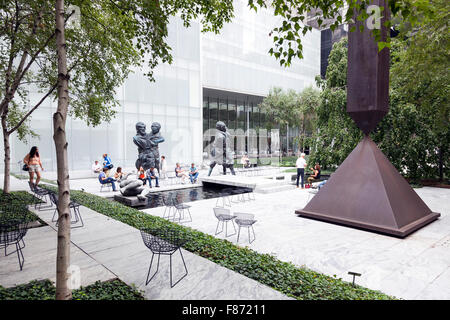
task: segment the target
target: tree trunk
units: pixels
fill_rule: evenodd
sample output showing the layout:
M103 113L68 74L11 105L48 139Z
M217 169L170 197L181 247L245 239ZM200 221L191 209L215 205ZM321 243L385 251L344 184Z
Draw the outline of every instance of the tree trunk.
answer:
M443 180L443 149L441 146L439 149L439 181L442 182Z
M3 193L10 193L10 145L9 138L10 134L8 133L6 120L6 116L2 116L1 120L2 126L3 135L4 149L4 180Z
M56 0L56 41L58 60L58 84L57 88L58 100L58 105L57 110L53 116L54 135L53 138L55 143L57 163L58 203L58 234L57 255L56 296L56 300L68 300L72 298L71 290L68 285L68 269L70 265L70 213L69 209L70 195L68 168L67 143L65 128L68 106L68 82L67 65L66 48L64 30L64 0Z

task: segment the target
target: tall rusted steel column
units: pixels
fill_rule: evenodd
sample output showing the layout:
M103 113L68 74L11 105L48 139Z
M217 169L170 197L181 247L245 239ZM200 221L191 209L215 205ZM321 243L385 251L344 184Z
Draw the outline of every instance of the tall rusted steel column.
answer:
M365 135L363 139L344 161L321 189L304 208L295 212L301 216L381 233L402 238L406 236L438 218L441 214L432 212L369 137L370 133L388 112L389 88L389 48L378 51L378 45L366 21L359 21L355 24L356 30L348 34L347 109L348 113ZM380 29L381 39L386 40L388 30L384 25L385 20L390 18L386 0L373 0L370 4L385 8L381 13ZM364 22L364 31L360 32L358 26Z

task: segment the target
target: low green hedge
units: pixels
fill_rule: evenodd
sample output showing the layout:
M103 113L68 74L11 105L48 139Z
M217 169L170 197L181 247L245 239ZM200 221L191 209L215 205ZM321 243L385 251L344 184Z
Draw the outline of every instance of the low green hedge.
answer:
M118 279L114 279L114 280L102 282L98 281L91 285L72 291L72 300L145 300L141 293L134 288L127 285ZM52 282L48 280L32 281L27 284L17 286L9 288L4 288L0 285L0 300L55 300L56 289Z
M348 299L352 300L359 299L394 299L383 293L358 286L353 287L351 283L304 268L296 266L291 263L283 262L268 254L262 254L248 248L242 248L226 240L219 239L186 226L182 226L168 221L160 217L153 216L127 206L85 192L71 190L71 199L95 211L127 224L138 229L147 228L162 228L178 231L187 243L182 247L191 252L208 259L220 265L273 288L289 296L299 299Z
M0 188L0 206L4 205L17 209L13 211L5 211L0 213L1 220L10 219L15 219L19 218L25 222L30 222L39 221L43 225L47 224L42 220L35 214L27 209L26 206L34 203L37 199L31 194L25 191L20 191L10 192L9 194L3 193Z

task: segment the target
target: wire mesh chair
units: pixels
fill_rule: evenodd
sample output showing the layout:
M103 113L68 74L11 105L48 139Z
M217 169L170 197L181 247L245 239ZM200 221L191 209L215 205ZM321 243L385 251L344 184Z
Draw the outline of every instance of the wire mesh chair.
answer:
M215 207L219 207L225 208L223 207L227 206L231 207L231 203L230 194L231 194L230 189L226 188L227 189L223 189L220 193L220 196L217 198L216 202ZM220 206L219 203L222 202L222 205Z
M217 207L213 208L214 212L215 215L218 220L218 222L216 228L215 235L217 235L224 231L223 230L224 225L225 223L225 237L231 236L236 234L236 228L234 225L233 220L235 217L235 215L231 214L229 209ZM230 220L232 224L234 229L234 233L229 235L228 236L227 230L227 226ZM222 227L220 232L218 232L218 228L220 223L222 223Z
M167 197L162 196L162 201L165 207L165 209L163 214L163 218L166 219L170 220L171 219L171 215L170 215L172 208L175 208L172 199L173 193L169 193ZM167 212L167 217L166 215Z
M23 239L27 232L28 228L28 223L22 219L14 218L10 218L2 216L0 219L0 248L4 248L5 252L5 256L8 256L17 251L17 254L20 268L21 272L25 261L22 249L25 248L25 243ZM9 253L7 253L7 247L11 245L15 245L16 250ZM7 210L4 207L0 210L5 211Z
M28 184L33 194L34 198L34 202L33 202L35 209L41 210L42 209L48 209L52 207L52 203L49 198L48 203L46 200L46 196L48 196L50 192L49 190L42 188L40 188L36 185L28 181ZM45 203L50 204L43 207L42 208L42 203ZM37 207L39 204L39 208Z
M81 214L79 210L80 204L77 203L73 201L70 201L69 206L69 210L73 210L75 220L72 220L72 214L70 214L71 218L71 225L75 225L77 226L71 226L71 228L77 228L82 227L84 226L84 222L81 216ZM56 222L55 226L58 226L58 197L55 192L50 192L49 195L51 201L56 207L52 218L52 222ZM76 225L79 222L81 222L81 225Z
M178 223L179 222L192 222L192 217L189 208L191 208L191 206L184 203L180 202L174 197L172 197L172 199L173 205L176 210L175 215L174 213L173 221L175 221L176 213L180 214L179 215ZM185 211L186 210L189 216L189 220L187 221L181 221L184 219Z
M185 277L187 276L188 272L181 249L181 246L185 244L186 240L184 240L179 232L173 230L151 229L141 229L140 231L144 244L152 251L152 256L146 280L146 286L154 278L157 273L159 269L160 255L169 255L170 259L170 284L172 288L177 284ZM179 279L173 284L172 267L172 255L177 251L179 251L186 273ZM158 255L157 269L151 277L150 276L153 261L155 254Z
M240 189L238 190L234 190L231 197L231 202L236 203L243 202L247 201L245 199L245 195L246 191Z
M108 183L101 183L100 190L100 192L103 192L103 189L106 188L108 192L111 192L112 190L112 183L110 182L106 182Z
M235 221L239 228L238 233L237 242L239 242L240 232L241 228L244 227L248 229L248 237L249 243L252 243L256 238L255 233L253 228L253 224L258 220L254 220L254 214L242 213L235 213ZM252 230L254 235L253 240L251 240L250 233L250 227Z

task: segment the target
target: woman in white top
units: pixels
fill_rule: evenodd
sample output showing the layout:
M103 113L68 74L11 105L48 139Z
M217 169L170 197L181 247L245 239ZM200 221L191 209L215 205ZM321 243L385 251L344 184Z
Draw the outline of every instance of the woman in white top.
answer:
M297 172L297 176L296 185L298 189L299 187L299 178L301 175L301 189L304 189L304 171L307 165L305 158L305 153L301 153L300 157L298 158L296 162Z

